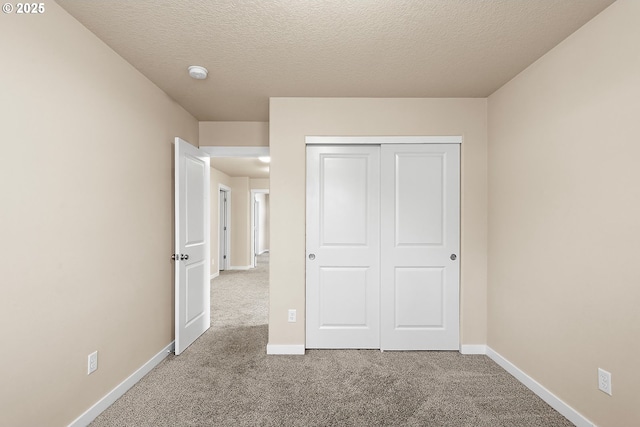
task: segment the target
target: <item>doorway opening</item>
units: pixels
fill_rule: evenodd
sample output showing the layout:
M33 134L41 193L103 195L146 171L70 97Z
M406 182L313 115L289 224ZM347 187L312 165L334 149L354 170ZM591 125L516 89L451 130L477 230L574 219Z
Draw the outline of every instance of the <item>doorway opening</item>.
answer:
M214 332L222 328L232 328L240 337L244 332L258 328L262 332L267 330L269 249L268 242L269 225L268 204L269 182L269 162L264 160L269 154L268 147L218 147L201 147L211 155L211 181L213 202L212 211L212 239L216 253L212 256L211 305L211 316Z

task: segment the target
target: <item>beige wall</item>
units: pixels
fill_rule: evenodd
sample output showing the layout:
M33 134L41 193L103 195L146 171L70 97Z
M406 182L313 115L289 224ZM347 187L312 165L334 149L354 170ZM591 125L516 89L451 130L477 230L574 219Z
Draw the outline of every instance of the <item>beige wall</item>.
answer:
M357 136L369 135L463 135L462 166L461 317L461 338L463 344L484 344L486 340L486 283L487 207L486 152L487 148L486 99L418 99L310 98L270 98L270 150L271 156L270 195L271 231L269 343L273 345L304 344L305 276L305 135ZM298 309L298 323L287 323L287 309Z
M212 167L210 173L210 195L211 205L210 209L211 215L211 225L210 229L211 233L211 275L219 274L219 256L220 252L219 231L220 226L219 221L219 215L220 209L219 205L220 183L230 188L230 177L224 173Z
M269 146L269 122L250 122L232 121L230 122L220 121L199 122L200 146Z
M175 135L198 144L198 122L142 75L53 2L45 2L46 12L39 16L4 15L0 17L0 51L2 55L0 108L3 148L0 158L0 192L2 199L0 230L0 267L3 293L0 303L4 348L0 370L0 426L66 426L173 340L172 225L172 154ZM88 353L99 350L99 369L89 377L86 372Z
M490 222L488 345L599 426L640 426L640 370L637 363L640 350L640 262L640 143L640 58L638 47L640 39L640 1L619 0L489 98ZM597 367L612 372L613 397L597 390Z
M250 181L250 188L253 189L269 189L269 180L267 177L266 179L262 178L251 178Z

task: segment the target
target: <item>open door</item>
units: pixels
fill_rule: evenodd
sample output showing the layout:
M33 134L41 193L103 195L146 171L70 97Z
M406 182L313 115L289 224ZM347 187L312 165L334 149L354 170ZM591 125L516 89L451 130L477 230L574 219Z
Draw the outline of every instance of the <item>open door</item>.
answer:
M175 138L175 252L173 256L175 264L175 355L179 354L183 351L210 327L210 196L209 192L210 182L210 162L209 155L183 140Z

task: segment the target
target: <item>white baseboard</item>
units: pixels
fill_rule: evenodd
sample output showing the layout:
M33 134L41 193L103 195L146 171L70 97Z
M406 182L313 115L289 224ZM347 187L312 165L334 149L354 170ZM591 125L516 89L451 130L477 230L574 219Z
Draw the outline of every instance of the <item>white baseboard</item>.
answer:
M464 355L486 355L487 353L487 347L488 346L479 344L475 345L471 344L472 345L461 345L460 349L460 353Z
M164 348L127 378L71 423L67 427L85 427L119 398L123 395L134 385L148 373L173 351L174 347L174 342L172 342Z
M267 344L267 355L305 355L305 345L281 345Z
M252 268L251 264L246 266L231 266L227 269L232 270L248 270Z
M596 427L593 423L560 399L543 386L491 348L486 346L486 355L508 372L553 408L578 427Z
M218 277L220 273L218 272L220 271L216 272L210 276L210 280L212 280L217 277Z

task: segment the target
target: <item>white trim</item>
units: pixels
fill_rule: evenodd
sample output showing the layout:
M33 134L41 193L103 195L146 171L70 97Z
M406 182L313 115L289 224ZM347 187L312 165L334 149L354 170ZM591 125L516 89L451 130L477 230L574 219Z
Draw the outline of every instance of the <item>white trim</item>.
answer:
M251 267L255 268L256 266L254 253L257 252L257 245L255 240L255 236L256 232L255 227L256 214L255 209L255 198L257 194L269 194L269 189L250 189L251 199L250 215L251 225L251 241L250 245L251 257Z
M331 136L305 136L305 143L308 145L317 145L348 144L352 145L361 144L368 144L372 145L385 144L462 144L462 136L357 136L353 137Z
M210 280L212 280L219 276L219 271L216 272L210 276Z
M305 345L281 345L267 344L267 348L266 350L268 355L305 355Z
M199 148L210 155L210 157L253 157L270 156L270 148L267 146L200 146Z
M124 394L134 385L147 374L171 353L174 351L175 342L172 342L164 348L117 386L97 402L81 415L69 424L69 427L82 427L86 426Z
M533 392L553 408L578 427L595 427L595 424L590 421L551 392L513 364L489 347L487 347L487 356L512 375Z
M218 263L218 271L229 269L231 249L231 239L230 235L231 231L231 188L225 184L219 183L218 186L218 222L217 226L218 242L218 259L216 260ZM220 242L221 236L220 229L221 225L220 210L221 205L220 196L220 191L225 191L227 198L226 212L225 216L227 221L227 229L225 245L225 253L227 254L227 258L221 261L220 247L222 242Z
M487 346L485 345L478 344L472 345L474 344L469 344L467 345L463 344L460 348L460 353L464 355L486 355L487 353Z
M249 270L253 267L251 265L247 265L245 266L231 266L227 269L230 270Z

